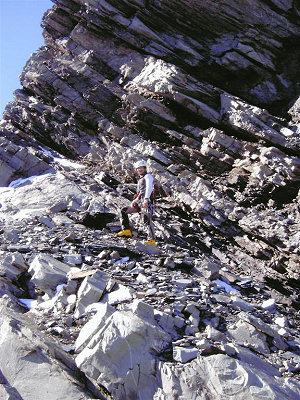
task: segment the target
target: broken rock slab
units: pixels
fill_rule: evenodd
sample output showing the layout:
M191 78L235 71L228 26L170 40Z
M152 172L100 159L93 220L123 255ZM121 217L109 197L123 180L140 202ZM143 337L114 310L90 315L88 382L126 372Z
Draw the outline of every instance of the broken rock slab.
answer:
M196 348L189 348L177 346L174 346L173 349L173 359L178 362L183 363L185 363L195 358L196 358L199 353L199 350Z
M105 324L107 319L115 312L115 308L107 303L97 303L97 313L83 326L75 343L75 350L77 353L84 349L84 348L96 333L100 331Z
M159 362L158 367L161 378L161 385L153 397L154 400L171 399L176 398L176 393L180 392L181 399L201 399L203 398L217 400L231 399L238 400L279 399L293 400L300 397L300 385L295 384L283 379L275 368L265 361L261 359L249 350L239 346L238 358L233 358L227 355L221 354L213 355L205 357L199 356L192 361L183 365L179 364L175 365L168 362ZM205 391L205 398L200 395Z
M67 179L62 173L50 173L42 175L28 178L28 185L24 186L16 187L13 191L9 191L1 193L1 203L2 207L1 211L11 215L14 220L33 219L35 216L40 217L45 215L49 215L49 210L53 213L62 211L67 209L68 204L66 200L67 197L73 198L78 200L81 204L86 196L83 193L76 184ZM54 219L52 218L53 223L55 223Z
M107 294L103 297L103 302L107 302L112 305L120 304L121 303L132 300L136 295L135 296L135 291L129 287L126 286L121 284L117 284L117 289Z
M178 335L175 329L175 320L173 316L165 312L157 310L154 310L154 315L155 319L160 327L165 331L169 333L173 339L177 339Z
M197 260L192 270L193 273L199 276L203 276L208 279L213 280L218 278L219 276L219 272L221 267L218 263L207 260Z
M76 364L87 376L100 383L110 392L115 400L128 399L135 397L138 392L141 399L151 399L156 390L158 384L155 369L156 359L155 355L160 353L169 346L171 340L170 336L157 325L141 318L129 311L116 311L110 317L106 319L105 324L91 340L84 350L76 357Z
M28 270L32 277L31 282L39 288L51 296L53 295L53 292L58 285L67 282L67 274L70 270L70 266L57 260L49 255L41 254L35 257L33 261L32 261Z
M247 322L252 325L260 331L272 337L280 337L280 331L276 325L274 324L268 324L264 322L260 319L250 314L243 311L238 314L238 317L242 320Z
M76 309L74 315L75 319L81 317L85 312L86 307L91 304L99 301L102 296L109 278L109 276L103 272L99 270L91 276L87 276L83 281L79 288L77 296L77 300Z
M12 280L19 277L22 273L26 271L28 268L27 264L25 262L24 258L21 253L17 252L14 252L16 253L6 255L0 265L0 275L4 274L8 279Z
M193 279L185 278L176 278L172 280L171 283L175 285L180 289L182 290L188 288L188 287L192 287L194 282Z
M259 331L252 325L244 321L241 320L236 323L234 327L228 329L229 333L236 342L241 345L247 346L252 349L262 354L269 354L270 350L267 341L266 335Z
M154 311L153 307L146 303L138 299L134 299L129 308L134 314L141 318L149 321L150 322L154 322Z
M238 310L248 311L252 311L254 308L255 307L251 304L247 302L238 296L231 296L231 303L232 307Z
M6 381L0 383L1 386L0 395L5 394L1 399L14 399L19 400L23 399L48 400L66 399L83 400L93 399L100 394L91 394L84 386L84 384L78 384L75 377L78 372L73 360L69 357L52 341L42 335L39 331L38 327L32 324L21 315L1 304L0 309L0 358L1 372ZM64 364L54 358L54 354L58 358L67 364ZM2 383L6 384L4 392ZM6 397L5 391L11 395Z
M77 266L82 264L83 260L82 261L82 256L79 254L68 254L70 255L66 255L63 257L63 261L68 264L72 266Z

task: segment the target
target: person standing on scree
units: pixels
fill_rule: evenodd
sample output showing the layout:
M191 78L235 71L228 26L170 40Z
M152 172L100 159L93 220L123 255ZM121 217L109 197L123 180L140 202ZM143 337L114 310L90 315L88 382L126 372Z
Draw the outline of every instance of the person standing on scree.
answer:
M132 237L132 232L130 228L128 214L143 212L144 223L147 225L148 231L148 240L143 242L150 245L157 246L154 233L154 228L152 220L152 216L154 211L153 203L153 199L154 181L153 176L147 172L147 167L145 161L137 161L134 166L139 176L137 187L137 193L134 197L134 199L129 207L122 208L120 218L122 229L116 236L121 237Z

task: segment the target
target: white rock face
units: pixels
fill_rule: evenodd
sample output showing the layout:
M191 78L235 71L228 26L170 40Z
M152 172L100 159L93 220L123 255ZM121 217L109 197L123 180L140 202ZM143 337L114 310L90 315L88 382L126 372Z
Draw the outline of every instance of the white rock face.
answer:
M180 393L180 399L205 400L205 399L214 400L234 399L237 400L254 400L266 398L275 400L282 398L292 400L297 398L300 394L300 385L292 389L285 385L285 381L280 377L277 370L246 349L240 348L239 359L235 359L226 355L219 354L206 357L197 356L198 358L183 366L173 366L168 363L160 363L158 368L161 374L161 378L162 386L157 391L153 398L154 400L171 399L175 399L175 393ZM274 376L278 385L274 387Z
M156 390L158 384L155 372L156 359L153 355L158 354L166 348L170 342L170 336L154 323L150 323L135 315L131 312L119 311L115 311L110 317L106 319L105 323L93 337L85 348L76 358L76 363L87 375L105 386L112 394L114 399L129 399L134 398L138 395L141 399L151 399Z
M36 256L30 265L28 271L32 276L31 280L37 287L41 289L47 293L51 296L54 290L58 284L65 283L68 281L66 275L70 270L70 266L61 262L50 256L41 254Z
M219 112L193 97L189 96L184 93L184 88L189 84L194 92L195 97L203 91L207 91L211 90L210 85L198 84L196 80L190 78L187 84L186 75L177 67L175 65L169 64L161 60L157 60L150 56L146 61L145 66L139 75L132 80L126 87L129 91L135 90L142 93L144 88L152 92L162 93L176 102L183 105L194 112L215 122L219 121L220 117Z
M39 217L44 216L50 213L56 213L67 210L78 211L83 211L87 208L92 197L83 192L75 183L67 179L63 174L59 173L50 173L29 178L23 182L20 186L6 188L0 191L0 218L6 219L9 216L15 220L29 220L37 216ZM110 211L112 204L112 200L104 193L92 201L100 203L102 211ZM111 208L115 211L119 208L116 205ZM110 208L106 206L110 202Z
M21 176L28 176L39 175L47 171L51 171L52 169L47 162L38 157L34 149L18 146L1 136L0 143L0 186L5 186L9 184L16 174L16 173L20 172ZM18 129L11 129L17 134L18 134ZM6 145L9 149L9 152L5 151ZM2 126L5 124L0 124L0 128Z
M276 145L280 145L284 146L287 145L286 140L286 136L294 136L296 139L296 135L292 130L284 131L274 129L272 122L272 116L265 110L248 104L240 99L228 94L221 94L221 102L222 114L228 116L228 124L235 129L241 128L258 137L269 141Z
M173 356L174 360L183 363L185 363L195 358L196 358L199 353L199 350L196 348L185 348L177 346L176 345L173 349Z
M229 332L238 344L244 345L249 347L258 352L264 354L268 354L270 351L266 339L266 335L265 335L256 329L250 324L244 321L238 321L233 329L229 329Z
M78 318L84 314L85 310L88 305L99 301L104 291L109 278L107 274L106 274L101 271L97 271L94 275L86 277L80 286L77 296L78 296L75 313L74 314L75 318Z
M52 174L52 173L28 179L26 186L17 187L9 191L3 193L0 197L0 201L2 205L0 212L11 212L14 219L24 219L36 215L38 216L46 214L50 208L54 206L58 207L59 205L60 210L67 208L68 203L67 196L75 197L80 201L83 199L84 195L74 184L70 182L61 174Z
M79 335L75 343L75 349L77 352L83 350L83 349L97 332L105 325L106 319L110 317L115 311L115 309L107 303L98 303L98 310L96 314L85 324L81 330Z
M37 339L31 326L24 326L22 322L16 319L11 319L12 315L8 316L4 314L4 310L1 306L0 319L0 342L1 350L0 355L1 375L0 395L2 399L19 399L52 400L63 399L86 400L93 398L84 392L84 390L77 385L70 373L69 369L53 359L49 354L52 344L52 351L60 351L52 341L48 351L48 355L44 344ZM62 353L60 357L64 357Z
M117 289L109 293L104 296L103 301L107 301L109 304L113 305L128 301L132 299L135 295L133 290L132 289L120 284L121 285L118 285Z

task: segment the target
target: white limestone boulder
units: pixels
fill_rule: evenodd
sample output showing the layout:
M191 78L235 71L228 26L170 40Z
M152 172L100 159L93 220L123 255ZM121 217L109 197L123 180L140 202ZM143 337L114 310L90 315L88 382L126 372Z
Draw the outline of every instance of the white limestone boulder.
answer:
M83 281L80 286L77 294L77 298L76 309L74 315L75 319L81 317L85 312L86 307L91 304L99 301L105 289L107 283L109 279L109 276L100 270L91 276L87 276Z
M151 399L156 390L158 384L156 376L156 355L163 351L169 344L171 340L170 336L157 325L141 318L129 311L116 311L106 320L104 326L95 334L86 347L76 358L76 364L87 376L102 384L112 395L115 400L136 398L138 392L141 399Z
M227 355L219 354L207 357L199 356L194 360L189 363L176 365L168 362L159 362L158 369L161 375L161 387L157 391L153 397L154 400L175 399L180 392L180 398L192 400L202 400L206 399L215 400L233 399L235 400L280 399L293 400L300 397L300 385L295 382L291 382L282 378L276 368L261 359L249 350L239 346L238 358L233 358Z
M231 327L227 330L232 337L237 343L248 347L262 354L269 354L270 350L267 342L267 338L265 334L264 334L258 330L252 325L245 321L240 320L236 323L234 327Z
M67 283L67 274L71 268L68 264L63 263L48 255L40 254L35 257L33 261L32 261L28 270L29 274L32 276L31 281L33 284L51 296L53 295L53 292L58 285L63 283Z
M73 360L69 357L52 341L41 334L36 326L6 307L1 304L0 311L0 363L1 367L0 378L0 399L17 399L52 400L63 399L86 400L95 398L97 396L92 394L74 379L76 368ZM66 365L54 358L56 357L63 361Z
M96 333L105 325L106 321L115 311L114 307L113 307L107 303L97 303L97 313L83 326L75 343L75 351L78 352L84 349L84 348Z
M112 305L116 305L125 302L132 300L136 295L134 290L131 288L121 284L117 284L115 290L111 291L111 292L104 295L103 300L105 302L107 302Z

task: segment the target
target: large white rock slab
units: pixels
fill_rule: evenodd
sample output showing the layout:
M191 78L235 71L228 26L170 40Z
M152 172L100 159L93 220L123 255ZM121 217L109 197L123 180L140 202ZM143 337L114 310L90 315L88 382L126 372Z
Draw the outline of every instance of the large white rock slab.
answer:
M227 330L235 341L239 344L247 346L252 349L262 354L269 354L270 350L267 342L267 338L265 334L264 334L258 330L252 325L245 321L239 320L235 325L235 326Z
M95 274L91 276L87 276L83 281L80 286L77 295L77 300L76 309L74 315L75 319L81 317L85 312L86 307L91 304L99 301L105 289L107 283L109 279L109 276L103 272L99 270Z
M77 369L73 361L53 342L38 333L38 328L33 325L29 325L20 318L14 316L12 311L6 312L5 307L1 305L0 310L0 364L1 368L0 383L0 399L53 400L63 399L86 400L96 398L89 393L81 383L81 387L74 378L73 372ZM68 365L64 365L53 357L54 354L63 361L64 358Z
M266 399L275 400L279 399L292 400L299 398L300 394L300 386L295 380L293 383L286 380L281 377L276 368L264 361L247 349L240 348L241 352L238 354L238 358L233 358L227 355L219 354L206 357L199 356L194 360L184 365L176 365L166 362L167 363L160 362L158 368L161 374L161 386L153 397L154 400L172 399L176 398L194 400L203 400L205 399L216 400L232 399L237 400L251 400ZM180 397L176 396L180 392Z
M87 376L102 384L112 395L115 400L136 398L138 392L140 399L151 399L156 390L157 384L155 370L156 359L155 355L163 351L169 344L171 340L170 336L157 325L141 318L128 311L116 311L107 319L104 325L99 331L91 340L87 346L76 358L76 364Z
M57 285L67 282L67 274L71 268L69 265L63 263L48 255L40 254L35 257L33 261L32 261L28 270L29 274L32 276L31 281L40 289L44 291L51 296Z
M0 210L0 215L10 214L14 220L22 220L35 217L36 216L42 216L48 213L50 209L60 211L67 209L69 201L77 199L75 200L81 204L86 196L82 190L71 181L59 173L53 174L47 174L29 178L20 186L18 185L0 193L0 202L2 206Z
M83 327L80 332L78 337L75 343L75 351L78 352L82 350L88 343L97 332L105 325L106 321L115 311L114 307L113 307L107 303L98 303L97 312Z

